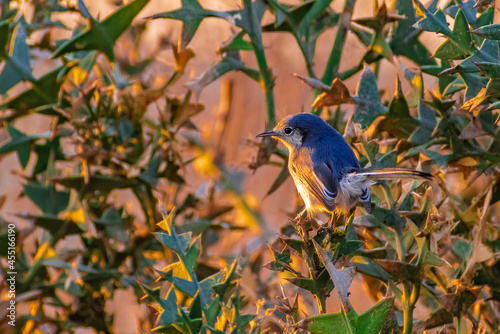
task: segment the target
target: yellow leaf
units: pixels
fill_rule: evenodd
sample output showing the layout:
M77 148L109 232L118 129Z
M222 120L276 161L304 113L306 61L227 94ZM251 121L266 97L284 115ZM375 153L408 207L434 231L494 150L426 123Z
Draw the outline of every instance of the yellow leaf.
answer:
M204 153L193 162L193 166L196 172L201 176L203 176L209 178L217 178L220 176L220 172L216 165L214 163L212 158L208 153Z
M175 60L175 71L184 71L185 68L190 59L194 57L195 55L193 51L189 48L183 49L183 50L179 52L177 47L173 47L173 51Z
M81 223L84 224L86 220L85 211L82 209L84 208L80 208L74 211L67 211L63 214L63 218L77 223Z
M56 256L54 251L50 246L50 245L49 241L45 241L38 249L34 258L32 262L32 265L42 258L48 258Z
M34 320L30 319L31 320L28 320L22 330L22 334L27 334L32 333L32 330L34 326Z
M171 270L174 276L190 281L191 281L191 278L187 270L183 264L182 262L177 262L172 264L171 264L162 269L162 271L167 272Z
M78 85L83 82L86 78L87 76L87 72L77 66L76 66L71 69L70 74L73 82L77 85Z

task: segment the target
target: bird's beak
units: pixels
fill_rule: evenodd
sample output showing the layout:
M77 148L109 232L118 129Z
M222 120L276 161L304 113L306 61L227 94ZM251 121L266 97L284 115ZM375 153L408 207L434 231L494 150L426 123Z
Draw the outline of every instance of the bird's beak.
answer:
M256 137L267 137L278 136L278 133L274 131L266 131L268 132L264 132L257 135Z

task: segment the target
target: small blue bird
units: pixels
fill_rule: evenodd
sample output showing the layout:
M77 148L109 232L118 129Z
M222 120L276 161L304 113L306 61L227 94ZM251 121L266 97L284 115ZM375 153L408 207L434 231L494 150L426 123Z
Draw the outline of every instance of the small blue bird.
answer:
M432 175L418 171L399 168L389 168L376 170L372 169L361 168L358 160L352 149L340 133L318 116L312 114L305 113L288 116L281 120L272 131L260 133L257 137L272 137L277 139L285 145L289 152L289 162L288 167L297 189L305 204L305 209L297 216L301 218L305 212L310 217L319 212L326 212L330 214L337 212L347 213L358 201L362 201L367 212L371 213L372 209L369 188L376 180L415 179L432 180Z

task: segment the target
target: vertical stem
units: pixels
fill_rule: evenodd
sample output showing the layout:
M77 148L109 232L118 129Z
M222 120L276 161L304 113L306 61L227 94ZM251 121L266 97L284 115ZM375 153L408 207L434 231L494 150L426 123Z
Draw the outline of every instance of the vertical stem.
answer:
M324 73L321 79L322 82L328 85L330 85L335 77L338 77L339 68L342 52L346 39L348 30L350 27L354 7L356 0L345 0L344 7L338 22L337 31L332 49L328 60L326 66ZM311 112L317 115L321 112L321 109L316 110L312 109ZM315 94L317 97L318 93L316 90Z
M315 73L314 70L314 65L312 61L310 60L306 50L304 47L303 43L302 43L297 35L294 35L296 39L297 44L299 47L303 55L305 63L306 63L306 69L308 73L308 76L312 78L317 78Z
M403 319L403 334L412 334L413 328L413 312L414 306L418 298L420 287L419 285L411 283L407 281L403 281L402 297ZM400 257L400 262L406 262L406 249L404 243L403 226L398 226L395 228L396 236L396 240L398 248L398 253Z
M268 127L272 128L276 125L275 108L274 98L273 91L274 83L266 61L264 50L262 45L258 45L254 44L254 50L256 58L259 68L261 79L261 85L264 90L266 102L266 107L268 122Z
M341 57L345 42L348 30L350 26L354 7L356 0L346 0L344 6L342 13L339 19L338 29L332 49L326 67L324 74L321 80L324 83L329 85L338 74Z
M243 4L246 10L247 10L251 13L247 23L248 27L245 29L249 37L253 47L260 73L260 82L265 94L267 115L268 119L268 127L272 128L276 125L275 108L273 90L274 83L266 61L262 39L262 31L261 22L263 13L258 13L258 11L251 0L243 0Z
M404 324L403 327L403 334L412 334L413 324L413 306L410 301L410 291L411 287L409 282L403 282L403 293L402 297L403 317Z

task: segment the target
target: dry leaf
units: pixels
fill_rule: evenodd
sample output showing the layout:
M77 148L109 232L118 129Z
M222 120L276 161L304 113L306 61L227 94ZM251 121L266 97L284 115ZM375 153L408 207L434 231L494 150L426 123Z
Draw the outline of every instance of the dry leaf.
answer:
M474 139L480 136L486 135L487 134L483 129L481 124L477 117L472 117L471 120L467 126L463 129L458 138L464 140L470 139Z
M173 50L175 61L175 71L179 71L180 72L184 71L185 68L190 59L194 57L195 55L193 51L189 48L184 49L179 52L178 47L174 46L173 45Z
M480 92L473 98L465 102L461 107L461 109L466 110L474 114L476 117L480 110L480 106L486 103L487 93L487 92L486 88L481 88Z
M316 79L312 78L303 77L297 74L293 75L297 77L312 88L322 92L321 94L317 96L311 106L316 110L321 107L328 106L337 105L347 103L354 103L354 102L347 87L345 85L340 79L336 78L332 82L331 86L328 86Z

